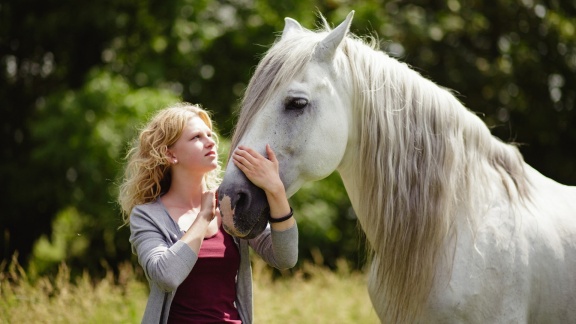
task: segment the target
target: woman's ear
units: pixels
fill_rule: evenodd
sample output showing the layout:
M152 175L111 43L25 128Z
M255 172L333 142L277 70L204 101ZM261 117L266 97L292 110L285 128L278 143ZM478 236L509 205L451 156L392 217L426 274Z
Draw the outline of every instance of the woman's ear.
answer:
M172 164L177 164L178 162L178 161L174 153L168 149L167 151L166 149L166 156L168 161Z

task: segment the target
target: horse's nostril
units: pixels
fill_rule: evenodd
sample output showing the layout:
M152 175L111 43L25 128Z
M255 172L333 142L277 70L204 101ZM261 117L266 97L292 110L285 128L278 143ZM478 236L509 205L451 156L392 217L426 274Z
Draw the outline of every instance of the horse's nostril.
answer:
M250 195L247 193L242 191L237 194L237 199L235 207L235 210L238 212L245 210L250 203Z

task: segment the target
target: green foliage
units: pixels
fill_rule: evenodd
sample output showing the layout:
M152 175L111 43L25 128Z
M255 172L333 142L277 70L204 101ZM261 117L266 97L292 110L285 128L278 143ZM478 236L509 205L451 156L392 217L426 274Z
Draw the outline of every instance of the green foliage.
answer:
M64 260L68 260L80 257L87 252L89 244L89 238L80 234L83 230L87 217L78 214L78 211L74 207L70 207L58 213L52 224L52 228L51 239L46 235L41 236L36 243L33 252L34 257L29 265L30 272L38 273L46 273Z
M284 16L295 18L309 29L321 24L316 11L321 12L332 26L340 23L351 9L356 11L351 31L358 35L377 34L382 48L440 85L453 89L466 106L482 115L494 134L506 141L519 141L527 162L549 177L567 184L576 184L576 129L569 126L576 124L576 4L572 1L500 0L492 3L474 0L362 1L290 1L192 0L90 2L29 0L0 2L0 95L2 110L0 178L4 181L0 194L5 197L0 227L0 259L7 259L17 250L23 263L31 254L36 240L34 267L39 271L53 270L58 260L67 259L71 268L103 269L102 263L114 266L132 258L125 229L114 202L127 142L134 136L138 127L151 112L179 99L200 104L213 112L224 143L232 131L238 104L256 63L284 26ZM339 257L347 257L356 268L365 262L364 242L337 173L327 179L305 187L291 199L301 231L301 259L313 259L334 268Z
M482 115L494 134L505 141L519 142L526 161L551 178L569 184L576 184L576 152L565 149L576 143L576 133L568 126L575 122L576 80L576 32L573 18L576 11L576 4L568 2L546 1L542 2L501 0L494 3L452 0L447 2L421 1L409 3L390 2L364 17L355 16L354 28L362 31L364 23L379 27L374 31L384 40L384 48L439 84L455 90L465 106ZM387 17L381 20L377 17Z
M289 200L294 208L299 230L299 251L301 260L313 260L316 264L320 264L335 268L339 259L344 255L355 269L361 269L367 260L366 249L366 242L340 178L336 172L323 180L305 185Z
M136 136L139 127L155 110L181 100L170 91L147 88L134 89L121 77L95 70L89 77L89 81L81 90L55 93L39 104L37 116L31 123L31 135L38 148L32 153L32 161L48 174L53 174L51 186L52 194L62 207L54 221L51 237L43 236L36 247L36 267L41 271L50 266L54 266L68 259L72 265L86 266L96 270L103 260L115 264L130 255L126 228L118 229L123 224L116 202L118 178L123 169L123 159L129 142Z

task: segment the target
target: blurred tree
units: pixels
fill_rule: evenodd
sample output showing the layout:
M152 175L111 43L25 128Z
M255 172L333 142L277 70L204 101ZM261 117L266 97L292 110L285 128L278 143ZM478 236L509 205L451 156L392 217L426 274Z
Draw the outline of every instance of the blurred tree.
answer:
M50 178L51 198L61 204L54 223L54 229L60 229L49 238L45 235L41 246L37 247L36 262L39 272L48 269L66 259L73 268L87 267L91 269L98 269L103 261L114 266L129 257L132 252L128 242L128 229L123 228L119 210L115 202L118 184L115 180L123 168L123 157L128 143L136 134L137 129L152 112L171 103L176 102L180 99L168 90L159 90L151 88L133 89L122 77L95 70L89 74L87 83L79 90L52 94L46 100L38 103L36 116L31 122L31 136L37 147L31 154L31 160L40 174L56 174L62 176ZM53 253L44 253L52 247ZM54 249L55 244L60 250Z
M9 258L15 250L20 250L20 261L25 261L35 240L42 234L49 233L52 218L66 203L56 198L67 193L54 185L66 177L65 173L58 173L43 166L45 161L34 161L31 157L34 150L39 148L31 137L30 123L36 113L38 103L44 102L46 97L56 92L74 91L83 85L86 73L94 66L101 63L100 56L105 43L112 37L118 10L130 2L119 2L114 6L102 3L82 3L74 1L32 1L28 0L10 1L2 0L0 4L0 94L3 116L2 123L0 175L3 185L0 193L5 200L0 227L1 232L0 259ZM60 151L66 151L67 147L61 144Z
M363 30L363 23L378 27L376 31L384 41L384 48L439 84L455 90L464 104L472 110L481 114L488 125L493 128L493 133L504 140L518 142L527 162L549 177L567 184L576 184L576 151L572 149L576 142L576 132L568 126L576 122L574 108L576 97L576 29L573 18L576 14L576 3L572 1L515 1L501 0L493 3L452 0L448 1L387 2L382 6L371 11L362 19L358 14L354 25L356 30ZM374 23L379 17L385 17L383 23Z
M496 136L524 144L521 148L528 162L546 175L566 184L576 184L576 137L574 103L576 99L576 3L572 1L500 0L493 4L475 0L361 1L342 0L336 1L193 0L80 2L68 0L0 0L0 95L3 115L0 142L3 213L0 217L0 259L5 259L18 249L22 263L30 255L34 242L43 237L36 246L36 266L48 269L52 263L65 259L78 265L97 268L102 261L111 264L130 257L125 229L118 230L120 215L114 204L117 178L121 170L125 144L148 113L176 100L200 103L214 112L217 125L225 137L231 133L239 101L256 63L284 26L283 17L291 16L310 29L319 24L317 9L334 25L340 23L351 9L356 10L352 31L358 35L379 35L383 49L441 85L456 90L464 105L481 114ZM347 257L360 267L363 261L361 235L337 174L305 187L292 200L300 222L302 255L332 266L339 257Z

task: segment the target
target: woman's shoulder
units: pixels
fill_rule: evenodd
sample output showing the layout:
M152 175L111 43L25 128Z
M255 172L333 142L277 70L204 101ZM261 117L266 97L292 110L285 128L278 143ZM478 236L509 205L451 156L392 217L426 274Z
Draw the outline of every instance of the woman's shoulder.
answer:
M149 202L137 205L134 208L134 210L145 210L143 211L151 210L155 210L162 209L163 207L160 198L158 198L154 200Z
M158 215L164 212L164 208L159 198L155 200L147 203L136 205L133 209L130 216L130 222L135 221L133 220L138 219L145 218L143 219L156 218L154 215Z

